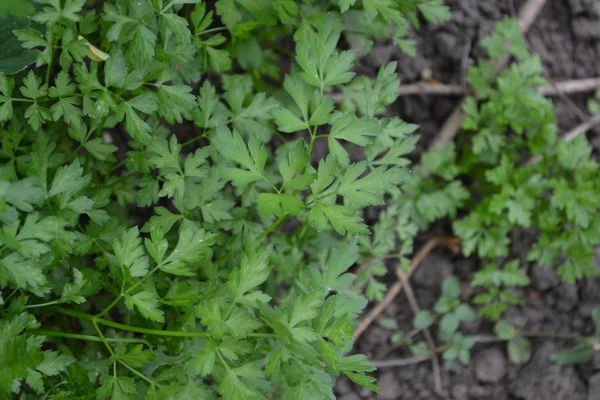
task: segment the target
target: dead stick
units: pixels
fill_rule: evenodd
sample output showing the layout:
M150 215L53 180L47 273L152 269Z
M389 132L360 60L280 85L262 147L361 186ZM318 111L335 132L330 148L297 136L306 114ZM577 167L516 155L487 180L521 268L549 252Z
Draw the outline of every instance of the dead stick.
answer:
M539 87L539 91L542 95L553 96L563 94L577 93L598 90L600 87L600 78L589 78L587 79L569 80L558 82L556 82L552 85L547 85Z
M373 308L369 312L360 322L355 331L353 337L355 340L359 338L364 331L368 328L377 317L395 298L402 290L402 284L400 281L396 281L388 290L384 299ZM411 263L409 274L409 277L414 272L430 251L443 242L443 238L435 237L428 241L418 253L414 257Z
M430 355L424 355L422 356L399 359L376 361L370 363L377 369L381 368L385 368L402 366L406 366L426 361L430 359Z
M397 92L398 96L419 95L431 94L434 95L463 95L468 93L468 89L461 85L456 85L450 84L446 85L442 84L433 84L422 82L418 83L402 85Z
M441 128L438 134L429 147L429 150L439 149L449 142L453 140L464 120L465 116L462 109L464 98L455 108ZM519 24L524 36L546 2L546 0L528 0L520 11ZM510 56L506 54L496 67L496 73L505 68L510 60Z
M519 24L521 31L524 35L528 31L534 21L545 4L547 0L529 0L521 9L519 15Z
M584 133L596 125L600 123L600 114L598 114L586 121L576 127L568 132L563 136L563 140L567 142L573 141L576 137L582 133Z
M433 371L434 390L440 395L443 395L443 391L439 361L436 352L435 354L436 346L433 337L429 328L425 328L423 331L426 343L429 349L431 356ZM399 268L397 271L397 275L404 288L409 304L415 316L420 312L420 308L409 281L403 272Z
M378 369L383 368L396 367L412 365L418 363L425 361L429 359L434 355L441 353L449 347L447 345L436 348L434 352L420 356L407 358L395 359L387 360L371 361L371 363L374 367Z
M562 94L568 94L595 91L600 88L600 78L590 78L588 79L567 80L548 85L541 86L537 89L542 95L549 96L558 96ZM433 84L422 82L404 85L398 89L397 93L399 96L422 95L465 95L470 93L470 90L460 85L448 84L449 85L439 84Z

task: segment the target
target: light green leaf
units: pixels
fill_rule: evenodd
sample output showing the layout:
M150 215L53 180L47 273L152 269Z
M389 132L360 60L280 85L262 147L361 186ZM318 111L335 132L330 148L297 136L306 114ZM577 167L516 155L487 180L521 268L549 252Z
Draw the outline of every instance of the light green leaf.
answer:
M456 276L450 276L445 279L442 285L442 296L448 299L457 299L460 295L461 291L460 286L460 282Z
M317 203L309 212L308 215L309 222L318 230L329 230L329 222L334 230L342 235L346 233L359 234L364 234L369 232L368 228L362 221L355 211L348 207L342 205Z
M54 376L62 372L66 371L66 368L74 362L76 362L74 358L64 355L60 354L56 351L44 351L44 359L41 364L36 367L37 370L48 376Z
M551 356L551 360L559 364L581 364L589 362L593 359L594 354L594 350L593 346L589 343L583 343L566 350L561 350L556 352Z
M353 114L346 114L334 121L329 135L334 138L348 141L361 146L365 146L371 143L371 140L367 137L380 135L382 131L376 120L365 117L358 119Z
M131 296L132 295L125 295L125 304L130 311L136 308L144 317L157 322L164 323L164 312L159 308L160 306L158 299L156 295L147 291L142 291Z
M113 249L118 260L121 266L127 268L131 277L143 277L148 271L149 260L144 250L137 226L121 233L120 238L115 239L113 243Z
M143 120L142 120L134 110L131 105L127 103L123 103L125 108L126 120L126 129L130 135L141 143L147 145L150 143L151 137L150 133L151 127Z
M435 319L435 318L432 313L426 310L421 310L420 312L416 314L413 320L413 325L415 329L424 329L430 327L433 323Z
M262 214L279 216L287 214L294 215L298 215L304 208L304 203L297 197L287 194L261 193L258 198L257 203L257 208Z
M532 351L532 347L530 342L525 338L521 337L517 337L508 341L508 356L511 362L517 365L522 365L527 363L531 359Z

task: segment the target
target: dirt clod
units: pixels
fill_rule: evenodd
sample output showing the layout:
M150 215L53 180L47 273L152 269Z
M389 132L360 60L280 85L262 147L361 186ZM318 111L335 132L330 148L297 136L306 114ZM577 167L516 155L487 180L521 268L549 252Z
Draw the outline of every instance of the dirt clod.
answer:
M531 269L530 273L531 281L532 286L541 291L545 291L556 286L561 282L553 268L536 266Z
M497 383L505 376L507 369L506 365L507 361L503 352L497 348L491 348L482 351L475 357L474 361L475 375L480 382L489 383Z
M581 400L586 399L587 394L587 390L573 366L561 366L551 362L550 359L551 354L557 350L556 345L549 343L544 343L536 352L531 362L523 368L520 374L510 387L511 394L523 400Z
M589 385L588 390L588 395L587 400L598 400L600 397L600 373L598 373L591 377L588 382Z
M572 347L574 342L537 338L532 340L534 357L526 366L518 367L506 361L505 347L495 344L478 344L471 354L473 359L469 367L456 363L449 369L442 369L441 376L447 395L439 400L600 400L600 355L596 356L593 362L584 366L558 366L548 359L555 350ZM411 57L391 48L389 42L376 44L375 55L363 59L361 67L375 76L381 61L398 61L397 71L403 84L421 81L423 70L430 69L432 78L447 84L463 84L467 65L485 54L480 40L492 31L496 21L517 11L526 0L446 0L452 11L452 20L442 24L423 24L419 30L412 33L418 55ZM524 298L521 304L509 308L503 317L515 327L532 332L551 332L592 334L594 328L589 316L592 309L600 303L600 279L586 279L574 286L562 284L554 269L532 266L527 259L528 252L538 237L534 230L519 230L513 234L510 259L519 259L524 266L531 267L531 286L518 294ZM531 50L539 54L546 74L552 81L588 78L600 76L600 0L548 0L526 36ZM406 367L380 370L376 373L385 395L376 396L351 384L337 388L336 392L342 398L353 390L364 400L389 399L429 400L438 398L432 392L432 368L430 361ZM440 293L440 286L447 275L454 274L467 283L482 264L475 258L464 258L439 251L429 255L410 280L421 308L431 309ZM389 114L420 125L419 133L421 137L412 160L418 162L420 152L427 148L445 120L460 100L456 97L432 96L403 96L387 110ZM581 112L586 113L586 103L590 94L570 96L571 103L559 97L554 98L559 132L565 132L582 123ZM374 324L357 343L357 352L368 354L386 354L387 359L411 356L404 351L386 352L392 332ZM384 312L385 318L393 318L404 332L412 331L413 314L404 295L400 295ZM466 334L491 334L493 324L478 320ZM600 126L596 126L587 136L596 153L600 150ZM477 294L466 291L462 294L468 299ZM418 334L414 340L423 340Z

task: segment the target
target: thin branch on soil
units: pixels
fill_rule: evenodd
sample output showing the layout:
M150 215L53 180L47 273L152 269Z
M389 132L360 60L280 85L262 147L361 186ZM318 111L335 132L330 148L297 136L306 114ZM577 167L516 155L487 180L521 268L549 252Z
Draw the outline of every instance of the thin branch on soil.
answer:
M522 33L525 34L529 29L541 11L547 0L528 0L526 4L524 4L519 13L519 25Z
M556 84L546 73L542 73L544 77L557 92L557 94L562 100L566 102L571 109L577 114L581 121L585 120L586 116L583 110L575 104L575 102L568 97L563 89L567 89L567 87L561 87ZM524 38L525 42L532 53L533 52L537 52L535 46L531 44L529 40L525 36Z
M454 139L464 120L465 116L462 110L464 98L456 107L442 126L438 134L429 146L429 150L439 149ZM523 6L520 11L519 18L519 26L524 36L546 2L546 0L528 0ZM510 60L510 56L506 55L496 66L496 74L506 67Z
M563 140L568 143L572 141L581 134L586 132L593 127L598 124L600 124L600 114L598 114L589 119L566 133L566 134L562 136ZM527 164L533 165L539 163L542 159L540 155L530 158Z
M371 363L374 367L378 369L382 368L397 367L406 366L416 364L425 361L429 360L431 357L435 357L436 355L441 353L447 349L447 346L440 346L442 347L435 348L433 352L421 356L406 358L393 359L389 360L373 361Z
M429 328L425 328L423 332L425 340L430 352L432 363L433 371L434 389L439 395L443 395L443 391L439 361L436 352L435 354L436 345L430 330ZM403 286L410 306L415 316L420 312L420 308L409 281L404 273L398 268L397 273L399 280Z
M353 338L358 339L361 335L381 313L395 298L402 290L403 287L401 281L396 281L388 290L383 300L370 310L368 314L361 320L354 333ZM453 251L457 250L458 244L457 239L453 237L434 237L429 240L413 258L408 275L409 278L414 272L430 251L439 245L444 245Z
M427 354L415 357L372 361L371 363L376 369L395 367L399 367L411 365L426 361L431 358L441 353L446 350L448 346L446 345L435 348ZM522 331L517 334L517 337L544 338L550 339L584 341L598 339L594 336L590 337L581 335L576 333L558 333L546 332ZM483 343L506 342L507 340L494 335L475 335L470 337L477 343Z
M559 83L555 83L548 75L544 73L543 76L550 84L549 86L555 91L557 96L568 104L571 109L575 112L582 121L585 120L586 116L585 112L581 108L576 105L574 101L567 96L567 92L562 89L577 89L577 84L574 84L572 88L569 88L565 85L559 86ZM591 91L596 90L598 87L589 86ZM593 79L590 79L591 83L594 84ZM600 85L600 80L599 78L597 84ZM541 94L545 94L541 91L540 89ZM574 93L573 91L569 93Z
M596 125L600 123L600 114L598 114L586 121L576 127L568 132L563 136L563 140L567 142L571 142L579 135L586 132L590 129Z
M451 84L435 84L424 82L404 85L398 89L397 93L399 96L422 95L462 95L471 94L470 90L461 85ZM587 92L594 91L600 88L600 78L590 78L586 79L569 80L553 83L539 87L540 94L547 96L560 96L568 94Z

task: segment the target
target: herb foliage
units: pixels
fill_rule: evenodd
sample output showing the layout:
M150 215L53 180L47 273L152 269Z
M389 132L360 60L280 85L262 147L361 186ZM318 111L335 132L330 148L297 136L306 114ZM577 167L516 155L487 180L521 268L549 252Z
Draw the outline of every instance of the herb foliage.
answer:
M311 2L218 0L214 6L199 0L36 0L34 4L19 0L1 17L16 23L6 37L17 44L18 66L0 63L0 160L0 316L0 394L55 399L205 398L246 399L287 398L333 398L333 376L341 374L377 392L370 364L363 355L346 355L351 349L354 322L366 303L347 270L361 257L369 241L390 243L363 223L361 212L364 206L380 205L407 178L405 155L413 149L415 127L395 118L377 118L383 107L395 100L395 64L384 66L376 78L355 77L352 68L358 54L365 54L374 38L386 36L391 23L395 24L394 42L407 51L413 50L405 37L411 21L444 19L450 16L440 0ZM327 142L330 153L314 162L315 147ZM337 90L345 95L339 108L330 95ZM363 150L364 158L351 157L352 146ZM340 51L341 37L354 48Z

